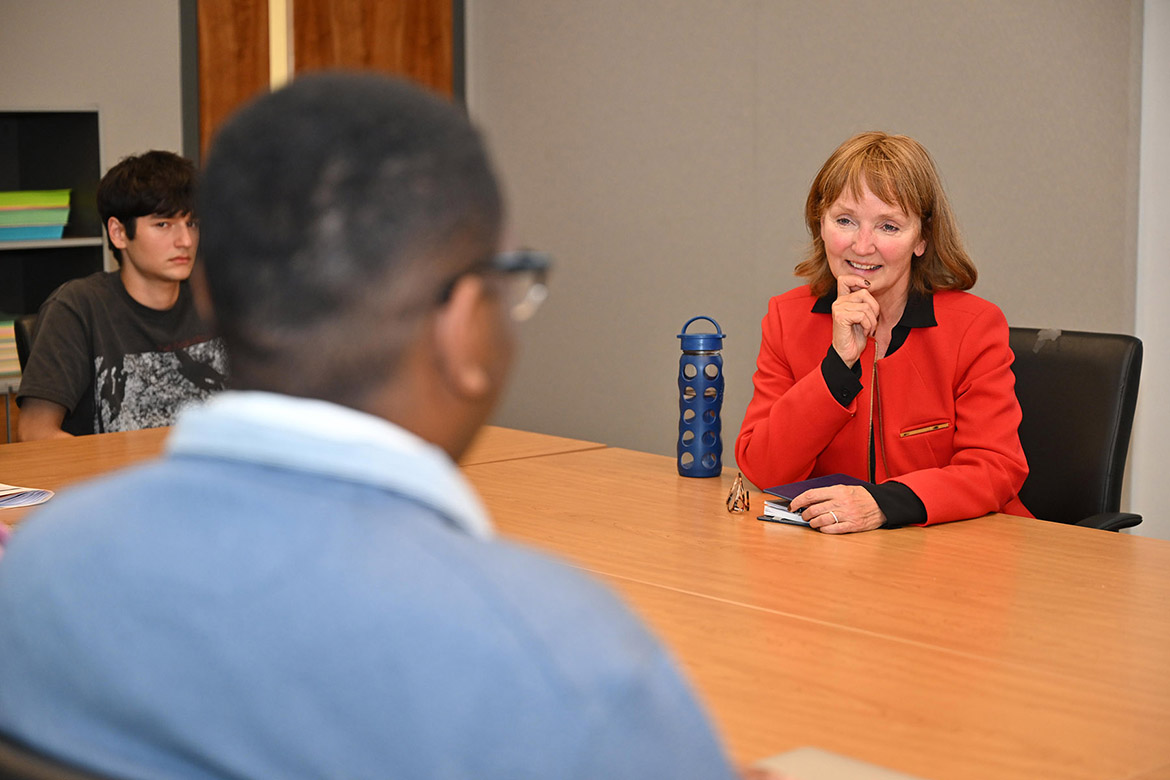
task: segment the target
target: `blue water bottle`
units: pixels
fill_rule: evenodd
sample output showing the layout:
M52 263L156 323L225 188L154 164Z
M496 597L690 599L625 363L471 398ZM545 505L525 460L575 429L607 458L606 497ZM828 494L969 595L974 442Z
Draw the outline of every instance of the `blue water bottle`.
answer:
M677 445L677 465L679 475L693 477L717 477L722 471L722 446L720 413L724 389L723 362L721 353L723 334L717 322L710 317L696 316L687 321L678 337L681 341L682 354L680 358L678 382L679 392L679 435ZM687 333L687 328L697 320L705 320L713 324L717 333Z

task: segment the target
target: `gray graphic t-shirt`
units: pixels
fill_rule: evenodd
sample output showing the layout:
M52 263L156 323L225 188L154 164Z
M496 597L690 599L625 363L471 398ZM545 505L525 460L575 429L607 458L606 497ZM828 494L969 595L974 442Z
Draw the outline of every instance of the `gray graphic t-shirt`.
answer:
M68 432L76 434L129 430L170 425L180 407L224 388L227 375L227 360L223 347L197 315L187 283L181 284L179 299L171 309L161 312L141 305L127 294L117 273L99 273L66 283L51 295L38 314L32 352L22 378L18 399L36 397L59 403L69 410L62 427Z

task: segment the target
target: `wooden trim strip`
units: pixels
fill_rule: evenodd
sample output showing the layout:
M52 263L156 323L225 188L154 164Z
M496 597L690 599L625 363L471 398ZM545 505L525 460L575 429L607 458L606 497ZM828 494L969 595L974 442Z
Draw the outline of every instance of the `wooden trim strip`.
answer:
M269 83L272 90L278 89L290 80L293 68L290 44L292 37L292 17L287 0L268 0L269 52Z

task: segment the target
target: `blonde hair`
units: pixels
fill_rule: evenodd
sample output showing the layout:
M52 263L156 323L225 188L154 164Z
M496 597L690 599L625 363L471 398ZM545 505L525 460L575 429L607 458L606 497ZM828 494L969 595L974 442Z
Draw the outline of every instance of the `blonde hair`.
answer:
M912 258L910 285L914 293L925 294L939 290L968 290L976 283L977 270L963 247L958 228L932 158L921 144L910 137L871 131L853 136L838 147L823 165L813 182L806 203L805 220L813 240L808 255L795 269L796 275L807 278L814 296L823 296L835 287L836 282L829 265L821 230L821 218L847 187L854 198L863 198L862 188L866 187L881 200L919 218L921 238L926 242L926 248L922 256Z

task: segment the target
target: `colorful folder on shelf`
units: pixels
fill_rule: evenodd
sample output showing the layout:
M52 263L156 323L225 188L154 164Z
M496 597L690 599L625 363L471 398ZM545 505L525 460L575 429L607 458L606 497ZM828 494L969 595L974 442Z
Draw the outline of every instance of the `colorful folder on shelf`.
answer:
M68 208L71 190L66 188L57 190L34 190L0 191L0 210L21 209Z
M0 226L60 225L64 225L68 221L69 207L61 208L36 208L0 209Z
M0 226L0 241L27 241L61 239L63 235L64 225L56 225L8 226L9 227Z
M24 241L53 240L62 238L69 215L70 189L55 190L0 191L0 241Z

